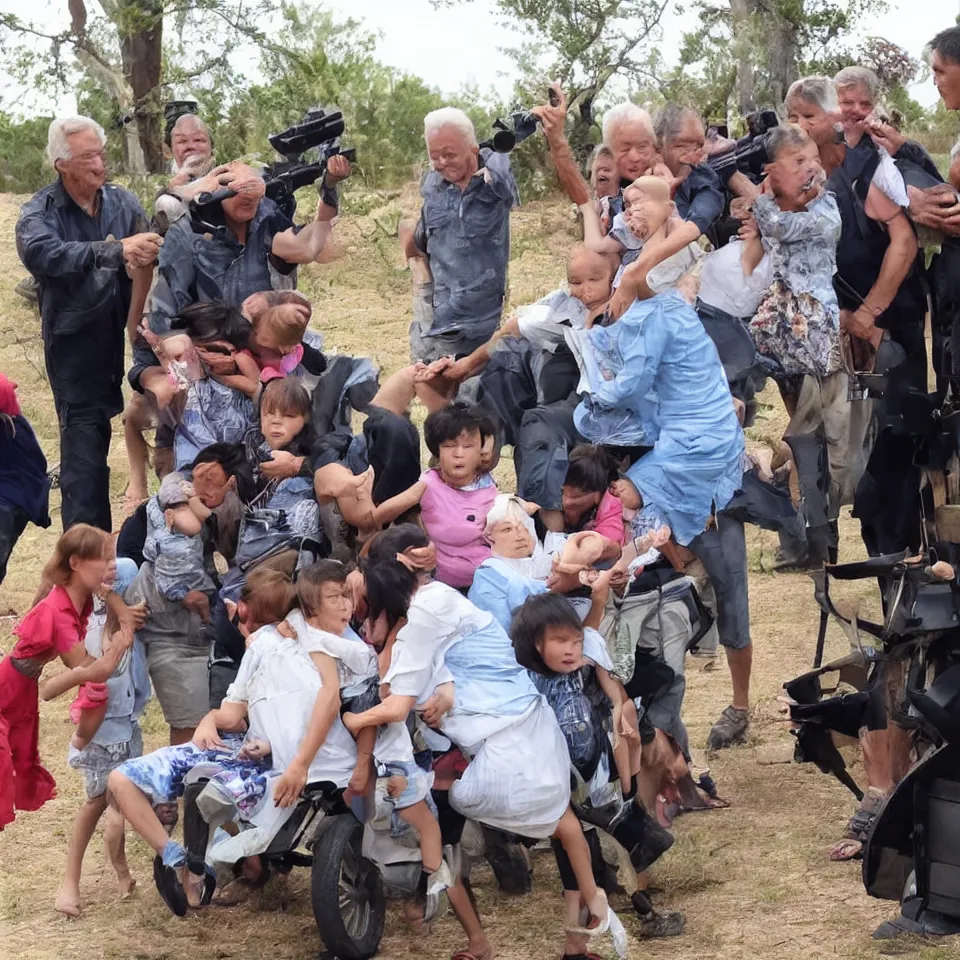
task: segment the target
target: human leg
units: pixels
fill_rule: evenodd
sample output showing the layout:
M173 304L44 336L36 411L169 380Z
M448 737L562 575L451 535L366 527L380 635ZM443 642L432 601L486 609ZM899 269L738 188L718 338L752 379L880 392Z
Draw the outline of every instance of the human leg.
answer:
M91 524L109 532L112 528L109 488L110 470L107 464L111 434L110 419L107 410L93 406L80 406L63 401L57 405L60 424L61 488L62 500L61 513L64 530L79 522Z
M6 574L8 561L16 544L26 527L29 520L26 514L17 507L0 502L0 584L2 584Z
M124 817L114 805L108 803L106 810L104 832L104 843L109 860L116 873L119 894L124 898L130 894L136 885L135 881L130 872L125 852L125 824Z
M143 394L133 392L128 400L123 417L124 441L129 464L129 480L125 498L126 503L131 508L148 496L147 473L149 462L149 448L144 434L151 426L151 414L148 402Z
M78 812L68 845L66 871L55 901L55 909L68 916L77 917L81 914L80 891L80 881L83 857L98 822L106 807L106 794L86 800Z

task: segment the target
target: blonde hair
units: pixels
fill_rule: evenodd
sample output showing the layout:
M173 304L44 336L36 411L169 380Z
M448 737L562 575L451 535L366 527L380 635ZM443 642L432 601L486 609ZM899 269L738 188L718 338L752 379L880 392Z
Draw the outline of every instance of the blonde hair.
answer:
M65 586L70 580L72 573L71 560L75 557L80 560L102 559L106 551L108 540L108 534L96 527L82 523L74 525L62 534L43 570L43 577L55 585Z
M253 327L255 331L267 330L272 334L280 346L289 347L295 346L301 342L308 325L309 319L304 310L292 303L282 303L270 307L259 314L253 322Z

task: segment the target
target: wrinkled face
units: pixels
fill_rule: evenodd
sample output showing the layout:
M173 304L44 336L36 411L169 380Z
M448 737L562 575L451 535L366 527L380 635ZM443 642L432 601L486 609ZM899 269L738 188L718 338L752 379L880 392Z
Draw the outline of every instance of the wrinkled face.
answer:
M934 82L946 108L950 110L960 110L960 64L944 57L940 51L935 51L932 56L931 67Z
M338 636L342 634L348 625L353 614L353 592L351 586L346 583L327 582L322 584L320 588L320 601L314 617L309 618L320 628Z
M183 120L171 134L171 150L176 168L180 170L190 161L191 165L199 165L210 160L212 155L212 145L208 134L196 120Z
M619 178L632 181L644 175L657 161L657 153L653 131L650 127L637 119L619 124L611 135L611 141L608 145L613 151L616 159L617 171Z
M619 179L617 173L617 165L613 158L601 154L595 159L591 172L591 185L597 198L616 196L619 188Z
M530 557L534 549L534 540L524 523L519 519L504 519L493 525L488 534L488 538L494 555L510 559L518 559Z
M214 462L197 464L194 468L192 474L192 482L196 493L201 502L209 509L215 509L223 504L229 491L235 487L236 481L234 477L228 475L220 463Z
M811 141L800 148L781 149L776 161L767 165L765 169L770 180L775 197L795 200L810 189L822 177L823 173L816 144Z
M462 131L452 126L445 126L433 133L427 143L428 152L432 167L448 183L463 184L468 181L479 168L479 154L478 147L472 144Z
M685 178L693 167L702 163L705 157L705 136L703 126L699 118L692 114L687 114L683 124L670 141L662 144L661 155L664 162L675 177Z
M259 197L248 194L240 194L222 201L222 208L227 217L238 223L249 223L255 217L260 201Z
M645 240L654 234L671 215L673 208L669 201L664 201L636 187L630 187L624 193L624 204L625 218L631 231L636 237Z
M164 511L167 527L187 536L196 536L202 531L202 524L188 504L179 504Z
M602 255L588 251L579 251L571 256L567 268L567 280L570 294L591 310L605 303L610 299L612 278L609 264Z
M284 413L277 410L272 410L268 412L261 412L261 431L269 447L273 450L281 450L290 445L306 426L306 417L302 415Z
M836 124L839 116L835 113L826 111L816 103L809 102L799 97L795 97L786 104L789 122L798 126L806 132L817 146L821 147L836 142Z
M91 593L98 591L103 583L110 561L106 550L101 557L85 559L76 556L70 557L71 582L79 582L85 589Z
M482 444L480 430L463 430L456 438L440 443L438 457L440 471L444 481L453 486L464 486L475 479L481 467L482 459Z
M577 525L585 513L597 506L602 498L602 493L597 493L585 491L579 488L564 484L562 487L561 506L564 519L568 525Z
M66 139L70 153L69 159L56 161L55 167L61 175L68 190L73 193L94 193L104 185L107 174L105 149L94 130L85 129L69 135Z
M583 632L568 626L549 625L545 628L536 648L548 669L559 674L571 674L581 666L583 657Z
M845 125L853 125L862 124L873 111L874 104L866 87L862 84L852 84L837 90L838 105L840 110L841 122Z

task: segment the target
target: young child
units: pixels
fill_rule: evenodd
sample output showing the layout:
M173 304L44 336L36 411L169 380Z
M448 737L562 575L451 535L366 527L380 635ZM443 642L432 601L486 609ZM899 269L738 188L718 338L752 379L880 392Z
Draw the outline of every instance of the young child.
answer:
M107 802L107 779L110 772L128 759L142 754L142 738L139 721L150 695L150 684L142 645L135 638L132 647L122 656L117 668L105 683L105 695L102 708L85 708L80 696L71 704L71 718L78 722L68 755L68 765L83 774L86 798L77 815L67 851L67 866L55 903L55 909L68 916L79 916L81 912L80 880L84 854L100 817L106 812L104 844L117 877L118 890L124 899L136 886L125 857L123 819ZM114 644L127 645L128 639L118 636L122 631L116 616L96 594L84 642L88 655L98 658ZM101 589L121 595L137 573L131 560L117 561L113 537L108 539L109 561Z
M484 448L491 436L490 424L486 417L476 409L460 403L454 403L429 415L424 424L424 437L427 447L438 462L436 467L425 471L420 481L404 492L378 506L375 511L378 526L384 526L419 503L424 526L437 550L437 580L463 591L470 587L476 568L491 554L483 535L487 514L498 492L492 476L484 470Z
M352 732L352 718L379 703L380 672L374 650L360 639L349 627L354 610L352 591L348 585L346 566L334 560L322 560L302 570L298 576L297 589L300 608L287 618L303 649L310 653L324 653L336 661L340 683L343 723ZM423 877L422 889L426 899L423 921L430 922L436 914L441 893L451 885L452 877L443 860L441 832L429 795L433 777L415 763L412 739L404 722L389 722L379 727L367 726L356 735L358 748L357 776L351 780L350 789L361 797L368 792L363 774L368 771L371 754L387 778L388 798L398 818L415 829L419 835ZM452 679L447 671L433 692L452 701L454 693Z
M36 810L56 795L55 780L41 764L38 749L39 725L38 699L49 700L83 684L103 684L111 676L132 639L131 631L116 633L102 656L94 661L82 644L95 593L100 590L109 564L108 539L104 532L85 524L76 524L61 536L43 572L44 580L54 585L46 597L39 601L13 630L17 639L11 652L0 661L0 829L15 819L15 809ZM46 664L59 657L67 668L48 680L39 680Z
M635 800L641 764L641 743L636 709L619 680L612 675L613 668L603 639L593 628L584 628L570 602L551 593L529 598L514 616L510 634L518 662L529 670L535 684L554 710L568 746L571 763L583 782L583 789L574 792L575 802L584 809L614 811L606 827L630 855L634 869L641 875L673 842L672 836L652 819ZM569 861L561 846L553 843L568 906L568 930L564 956L582 955L586 940L574 930L581 910L581 896ZM644 918L647 935L678 935L683 929L682 916L666 926L645 897L634 899L634 905ZM592 856L598 860L599 845L594 834ZM619 791L611 783L619 778Z
M785 396L795 400L803 376L810 375L822 380L842 369L839 335L840 311L832 280L836 269L836 247L841 231L840 215L833 195L824 190L824 175L816 145L801 128L789 124L770 132L767 148L770 160L760 195L753 201L752 210L761 238L752 242L756 261L767 250L775 273L773 284L759 306L750 327L758 352L773 362L775 378Z
M144 559L153 564L155 580L158 592L169 601L180 602L191 592L201 592L211 598L216 588L206 568L204 551L203 526L211 514L196 495L192 486L181 473L173 472L164 478L157 494L147 502L147 534L143 548Z

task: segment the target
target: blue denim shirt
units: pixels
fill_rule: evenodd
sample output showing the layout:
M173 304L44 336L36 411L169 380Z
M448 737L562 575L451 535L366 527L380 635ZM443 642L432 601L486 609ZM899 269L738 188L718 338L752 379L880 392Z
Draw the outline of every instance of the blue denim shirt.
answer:
M491 335L499 324L504 300L510 248L509 235L509 215L512 207L519 204L519 196L507 155L484 149L480 151L481 168L463 191L433 171L426 173L421 186L423 205L416 237L417 246L426 253L433 279L434 323L428 335L464 331L479 337Z
M38 282L40 311L48 371L55 391L69 403L100 405L118 414L122 408L120 385L123 373L124 332L130 301L131 284L124 268L121 239L146 230L147 218L135 195L113 184L106 184L100 191L96 215L91 216L75 203L58 179L22 206L16 228L17 251L22 263Z

